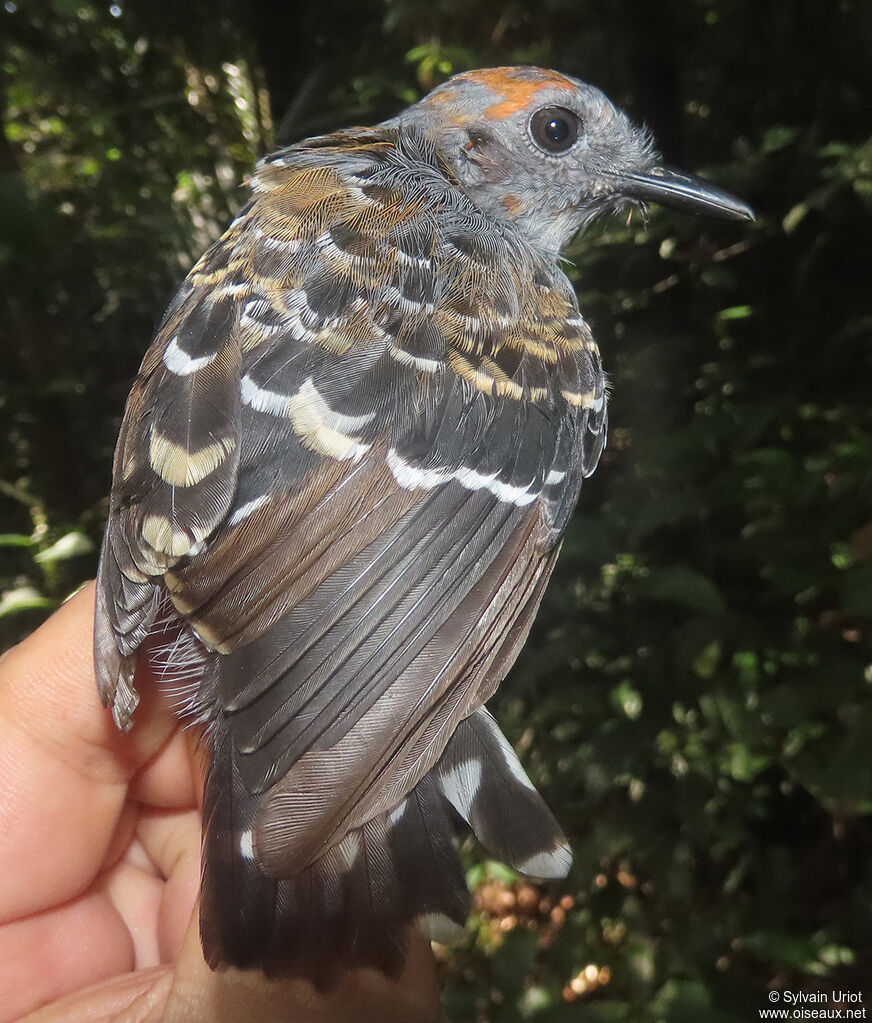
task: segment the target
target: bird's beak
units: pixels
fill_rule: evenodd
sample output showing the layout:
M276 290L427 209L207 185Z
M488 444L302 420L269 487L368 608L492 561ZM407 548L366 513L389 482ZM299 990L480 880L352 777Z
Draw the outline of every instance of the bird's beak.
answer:
M725 191L694 175L670 167L656 167L645 173L620 174L615 192L628 198L644 202L653 202L694 215L736 220L754 220L754 213L749 206Z

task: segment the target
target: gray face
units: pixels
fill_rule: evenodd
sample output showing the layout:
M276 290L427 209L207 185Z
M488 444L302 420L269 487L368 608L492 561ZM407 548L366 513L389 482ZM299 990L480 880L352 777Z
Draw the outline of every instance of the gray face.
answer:
M441 155L452 164L459 180L478 205L493 215L514 222L536 247L556 254L592 219L632 203L659 202L695 213L744 219L752 215L745 205L694 177L662 168L649 131L637 126L598 89L572 78L536 67L485 69L455 76L390 123L420 130L432 138Z

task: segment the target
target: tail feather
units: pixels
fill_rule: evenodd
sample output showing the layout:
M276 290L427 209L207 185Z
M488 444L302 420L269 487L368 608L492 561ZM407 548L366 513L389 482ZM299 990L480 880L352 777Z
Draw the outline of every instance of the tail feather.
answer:
M219 722L211 732L212 758L204 802L204 846L200 928L206 960L213 969L224 963L244 968L257 966L271 973L303 972L327 982L339 963L374 966L392 975L403 967L408 927L417 925L434 937L459 936L469 912L469 898L463 870L453 842L453 828L443 797L432 778L426 777L393 812L370 820L291 879L269 879L258 866L253 838L259 796L250 793L241 782L228 726Z
M432 771L422 779L405 800L388 817L391 822L390 841L397 865L404 919L413 921L434 940L457 940L462 933L470 908L470 898L462 865L454 843L454 829L443 797L436 784Z
M261 795L253 794L243 784L236 763L238 759L226 720L220 719L211 729L212 759L204 803L204 871L201 906L201 938L211 968L227 963L241 967L259 967L270 973L304 973L327 983L340 966L369 965L394 974L403 966L408 928L416 926L434 940L451 941L462 935L471 902L456 847L449 803L469 824L485 848L523 873L546 878L565 876L570 864L569 850L559 828L491 716L482 709L460 724L439 762L397 807L354 830L295 877L278 879L265 876L257 861L256 818Z
M237 769L228 723L219 719L210 731L211 762L206 781L203 811L204 831L200 918L201 939L207 963L214 969L225 962L241 967L261 965L260 951L264 936L273 933L276 908L276 883L262 873L255 858L253 845L254 823L258 800L243 785Z
M571 855L568 844L557 822L524 771L515 753L489 712L482 708L464 720L456 730L434 771L437 783L445 797L470 826L480 843L494 856L527 876L545 879L565 878L571 866Z

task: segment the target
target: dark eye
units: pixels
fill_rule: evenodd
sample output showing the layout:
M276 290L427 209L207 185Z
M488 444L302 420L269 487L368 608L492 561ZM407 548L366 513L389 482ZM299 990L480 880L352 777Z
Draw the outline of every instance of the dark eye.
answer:
M563 153L570 149L577 140L579 131L579 121L577 115L568 109L557 107L547 107L539 110L532 116L530 123L530 131L533 139L538 146L549 153Z

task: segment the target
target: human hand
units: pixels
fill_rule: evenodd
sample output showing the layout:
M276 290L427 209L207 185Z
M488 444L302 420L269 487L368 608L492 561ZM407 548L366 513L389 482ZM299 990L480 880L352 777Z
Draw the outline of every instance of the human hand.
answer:
M440 1013L434 963L426 940L413 941L403 976L395 982L371 970L350 970L329 993L319 994L303 979L268 981L259 972L210 971L202 958L194 909L199 884L201 764L195 735L182 731L149 678L138 679L143 697L132 732L121 736L96 695L91 653L94 588L89 584L30 637L0 660L0 1023L27 1017L28 1023L87 1020L91 1023L175 1023L296 1020L300 1023L439 1020Z

